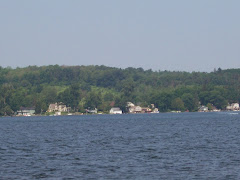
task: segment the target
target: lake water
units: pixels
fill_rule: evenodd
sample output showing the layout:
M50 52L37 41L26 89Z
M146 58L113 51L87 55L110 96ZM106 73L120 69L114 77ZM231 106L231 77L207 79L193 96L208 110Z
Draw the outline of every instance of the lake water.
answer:
M240 179L240 116L239 112L218 112L216 113L181 113L177 114L171 113L149 114L121 115L99 115L77 116L41 117L16 117L0 118L0 179L38 179L42 178L51 179L58 179L62 178L71 179Z

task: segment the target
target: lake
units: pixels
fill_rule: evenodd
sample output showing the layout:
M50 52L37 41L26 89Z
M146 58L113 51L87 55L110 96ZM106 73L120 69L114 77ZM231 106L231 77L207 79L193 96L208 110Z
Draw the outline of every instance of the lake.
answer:
M175 113L107 115L96 115L44 117L4 117L0 118L0 179L57 179L61 178L72 179L240 179L240 116L239 112L215 112L210 113Z

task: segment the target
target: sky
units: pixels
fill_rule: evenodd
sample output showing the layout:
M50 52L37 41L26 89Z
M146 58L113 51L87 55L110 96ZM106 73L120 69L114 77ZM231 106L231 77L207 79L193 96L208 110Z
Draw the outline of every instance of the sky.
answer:
M240 12L239 10L240 4L239 0L128 0L20 0L0 0L0 66L5 67L9 66L13 68L34 65L40 66L47 65L102 65L121 68L131 67L156 70L183 71L193 72L192 71L210 72L219 67L223 69L236 68L240 68Z

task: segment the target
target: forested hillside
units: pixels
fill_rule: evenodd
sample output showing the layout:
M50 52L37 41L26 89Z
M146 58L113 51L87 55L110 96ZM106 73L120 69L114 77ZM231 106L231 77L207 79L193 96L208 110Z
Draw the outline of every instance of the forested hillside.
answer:
M0 115L11 115L21 107L35 107L37 113L46 112L49 103L62 102L71 107L73 111L84 112L86 108L97 108L101 111L106 112L113 106L117 106L125 110L126 102L130 101L143 106L147 106L153 103L162 112L174 110L183 110L196 111L200 103L209 106L213 105L220 109L224 109L228 103L239 102L240 98L240 69L219 70L210 73L198 72L176 72L162 71L154 72L151 70L144 70L141 68L128 68L124 69L102 66L64 66L52 65L39 67L35 66L31 66L24 68L19 68L13 69L0 67Z

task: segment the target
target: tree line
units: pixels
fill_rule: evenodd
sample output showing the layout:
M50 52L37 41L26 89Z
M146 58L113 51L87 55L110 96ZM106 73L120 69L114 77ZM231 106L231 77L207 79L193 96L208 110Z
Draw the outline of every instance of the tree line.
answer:
M14 114L21 107L35 107L36 113L38 114L46 112L50 103L61 102L72 108L72 111L83 112L89 108L96 108L103 112L108 112L111 107L119 107L126 112L126 102L129 102L146 107L153 103L161 112L165 112L173 110L187 111L197 111L200 104L210 107L214 106L219 109L224 109L228 103L239 102L240 98L240 69L231 69L225 70L219 69L209 73L203 72L195 72L159 71L145 70L141 68L124 68L126 69L102 66L67 66L52 65L48 66L31 66L23 68L6 68L0 67L0 114L1 116Z

